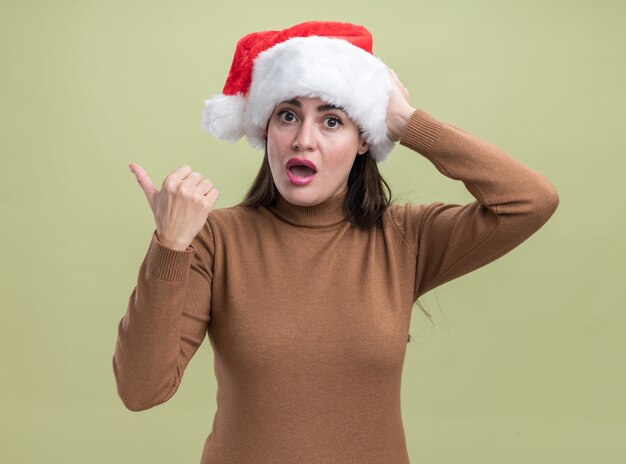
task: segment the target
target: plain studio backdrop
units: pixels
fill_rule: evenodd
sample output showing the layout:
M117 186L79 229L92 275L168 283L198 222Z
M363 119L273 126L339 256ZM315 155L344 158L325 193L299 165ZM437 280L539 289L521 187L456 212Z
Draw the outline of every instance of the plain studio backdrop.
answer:
M626 463L625 262L625 158L626 6L620 1L392 1L367 3L353 0L304 2L130 1L42 1L1 0L0 5L0 47L2 51L0 145L2 159L1 206L0 346L2 355L0 434L1 463L198 463L216 409L212 349L207 339L190 363L178 392L169 402L140 413L127 411L117 396L111 364L117 330L155 226L148 203L126 164L132 161L143 165L157 184L184 162L213 180L221 195L216 208L237 204L254 177L263 155L241 140L235 144L215 140L199 128L203 100L222 91L237 40L248 32L284 28L309 20L345 21L365 25L374 35L374 53L395 70L411 93L411 104L495 144L552 181L560 194L560 206L547 224L523 244L495 262L440 287L420 299L435 319L432 327L418 307L414 309L402 385L402 413L412 463ZM398 145L381 167L397 201L466 203L473 200L461 182L444 177L422 156Z

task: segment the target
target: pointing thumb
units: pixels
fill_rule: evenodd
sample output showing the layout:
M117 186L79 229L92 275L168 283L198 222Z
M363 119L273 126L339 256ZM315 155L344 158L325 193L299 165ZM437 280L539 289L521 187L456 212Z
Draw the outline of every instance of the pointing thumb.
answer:
M154 211L154 206L155 198L158 192L158 190L154 185L150 178L143 168L135 163L129 163L129 168L135 176L137 181L144 192L152 210Z

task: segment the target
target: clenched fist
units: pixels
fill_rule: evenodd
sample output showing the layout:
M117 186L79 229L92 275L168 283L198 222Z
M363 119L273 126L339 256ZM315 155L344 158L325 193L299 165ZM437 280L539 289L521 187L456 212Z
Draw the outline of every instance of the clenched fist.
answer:
M211 180L204 178L199 172L192 172L191 166L185 165L178 168L165 178L161 190L157 189L144 169L135 163L130 163L129 167L135 176L149 203L155 219L157 238L167 248L182 251L186 250L205 223L212 208L219 196L219 191L213 187Z

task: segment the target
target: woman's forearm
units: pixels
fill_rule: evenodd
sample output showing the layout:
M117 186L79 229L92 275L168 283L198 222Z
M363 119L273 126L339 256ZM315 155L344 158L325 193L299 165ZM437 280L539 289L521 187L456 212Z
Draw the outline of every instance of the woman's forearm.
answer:
M211 276L205 265L210 260L204 251L202 235L194 240L195 248L185 251L171 250L161 245L153 232L152 241L138 274L137 283L129 299L126 313L119 322L117 339L113 359L113 368L119 396L128 409L135 411L145 410L166 401L176 392L187 364L204 339L210 318L209 309Z
M476 201L466 204L436 202L428 205L410 206L405 207L403 220L408 240L415 244L417 262L416 271L415 298L429 290L497 259L527 239L549 219L558 206L559 198L555 188L546 177L515 159L493 144L479 138L456 126L441 121L418 109L412 115L403 133L400 143L428 158L441 173L450 178L462 181Z
M412 114L404 130L400 143L418 152L430 160L440 172L450 178L462 181L470 193L482 204L496 214L509 216L508 221L517 221L521 223L533 222L532 215L540 222L552 215L558 204L558 194L552 183L543 175L512 157L495 145L451 124L446 123L435 118L421 109L417 109Z

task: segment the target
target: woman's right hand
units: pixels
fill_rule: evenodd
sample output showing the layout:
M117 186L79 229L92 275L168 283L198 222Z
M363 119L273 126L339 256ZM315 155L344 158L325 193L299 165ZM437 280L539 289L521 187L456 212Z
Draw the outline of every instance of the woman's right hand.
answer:
M205 223L212 208L219 196L219 191L213 187L212 182L197 172L192 172L191 166L185 165L178 168L165 178L161 190L157 189L144 169L136 163L130 163L129 167L144 192L152 210L156 224L157 238L165 247L181 251L186 250Z
M387 121L388 135L391 141L396 142L400 140L413 112L416 110L409 102L409 92L399 79L395 71L389 69L391 76L392 83L391 87L386 120Z

